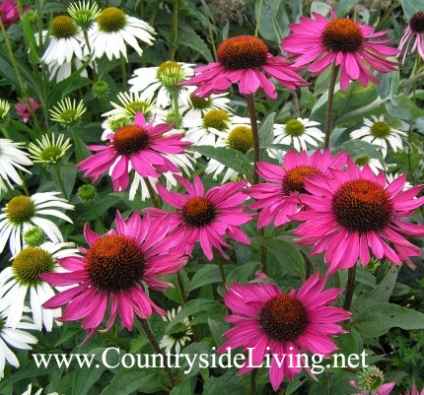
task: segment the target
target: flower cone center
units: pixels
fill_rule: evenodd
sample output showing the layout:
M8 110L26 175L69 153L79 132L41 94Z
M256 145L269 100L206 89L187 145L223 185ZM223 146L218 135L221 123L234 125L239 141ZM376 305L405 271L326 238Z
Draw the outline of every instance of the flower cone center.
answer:
M345 18L339 18L329 23L325 28L323 32L322 41L327 50L337 52L357 52L361 47L363 40L363 34L357 23Z
M115 7L109 7L104 9L97 18L97 22L100 30L106 32L115 32L120 30L124 28L126 24L126 17L125 13L121 10Z
M283 188L285 195L289 196L293 193L305 193L307 192L304 187L304 180L311 175L319 175L320 171L316 168L312 166L304 165L306 166L299 166L287 171L287 172L283 179Z
M390 134L390 127L387 122L381 121L377 121L371 126L370 131L371 135L377 138L385 138L389 136Z
M125 106L125 108L130 114L134 116L139 112L140 112L144 115L146 120L150 119L151 115L151 104L147 102L143 101L133 101Z
M410 20L409 25L411 29L414 33L423 33L424 31L424 12L422 11L418 11L420 12L415 13Z
M172 61L166 61L159 66L157 72L157 78L167 87L173 87L177 83L184 81L185 77L185 73L179 63Z
M86 257L86 268L89 278L98 288L108 291L115 291L126 290L137 283L142 277L144 272L145 262L144 256L141 248L134 240L122 235L106 235L96 241L92 247L88 250Z
M392 213L392 204L390 200L390 196L381 185L373 181L361 179L346 182L339 187L332 200L332 211L336 218L337 222L350 231L364 232L371 231L379 231L385 228L390 221Z
M243 35L224 40L217 49L217 55L219 63L225 68L231 70L235 70L257 68L265 64L269 50L266 44L260 39L253 36Z
M229 133L227 141L229 147L233 149L241 152L244 154L248 152L253 146L253 135L251 127L241 126L237 126Z
M190 96L190 99L192 107L195 109L203 110L208 108L212 106L211 105L212 101L210 97L201 98L197 97L192 93Z
M297 137L301 136L304 132L305 131L305 127L302 122L296 119L292 119L287 122L285 126L285 133L293 137Z
M23 236L24 241L28 246L35 247L40 245L44 242L45 238L45 235L43 231L40 227L33 227L25 232Z
M77 30L72 18L67 16L63 15L62 16L58 16L53 19L51 23L51 35L56 38L60 39L61 38L66 38L74 36L76 34Z
M29 197L25 196L17 196L12 199L8 202L6 209L7 216L10 222L17 225L27 222L34 216L35 212L35 208L34 204Z
M266 332L268 336L280 342L293 341L303 334L308 324L308 319L307 312L303 304L294 296L285 294L281 294L269 300L265 305L260 314L260 322L263 330Z
M58 159L62 156L63 152L62 148L57 146L48 146L41 151L40 156L43 162L55 163Z
M214 204L208 199L204 197L196 197L188 200L184 206L182 211L185 222L190 225L196 227L201 227L206 225L213 221L216 215L216 209Z
M362 167L370 163L370 160L371 158L367 156L363 156L358 158L357 158L355 162L358 166Z
M222 131L228 129L229 123L229 115L224 111L220 109L212 109L207 113L203 116L202 120L203 126L205 129L212 128Z
M136 125L129 125L117 129L113 138L113 144L118 154L123 155L130 155L136 153L145 148L149 144L150 138L148 134L140 127Z
M16 277L18 282L24 285L35 285L41 282L39 275L41 273L51 272L53 269L55 264L55 260L49 253L38 247L27 247L18 254L13 261L12 266L12 270Z

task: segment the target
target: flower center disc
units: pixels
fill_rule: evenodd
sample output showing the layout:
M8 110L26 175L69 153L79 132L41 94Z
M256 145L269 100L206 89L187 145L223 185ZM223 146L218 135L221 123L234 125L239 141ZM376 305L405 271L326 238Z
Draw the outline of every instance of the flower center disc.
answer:
M424 12L422 11L418 11L420 12L415 13L410 20L409 25L411 29L414 33L423 33L424 31Z
M378 122L374 122L370 129L370 131L371 135L377 138L385 138L389 136L390 134L390 127L386 122L382 121L376 121Z
M86 269L90 279L98 288L108 291L115 291L126 290L139 281L142 277L144 272L145 260L140 246L133 240L121 235L106 235L96 241L92 247L88 250L86 257Z
M241 152L244 154L248 152L253 146L253 135L251 127L241 126L237 126L229 133L228 138L228 146L233 149Z
M228 129L229 121L229 116L224 110L218 109L212 109L207 113L203 116L202 120L203 126L205 129L212 128L222 131Z
M136 125L129 125L117 129L113 138L113 144L118 154L123 155L130 155L136 153L145 148L149 144L150 138L148 134L140 127Z
M221 63L224 68L231 70L235 70L257 68L263 65L266 61L267 54L269 50L266 44L260 39L253 36L243 35L224 40L217 49L217 55L219 63Z
M26 285L35 285L41 282L38 274L49 272L53 270L55 264L55 260L49 253L38 247L27 247L18 254L13 261L12 266L12 270L20 283Z
M184 206L182 212L183 217L186 223L194 227L201 227L206 225L213 221L216 215L216 209L213 203L208 199L204 197L196 197L188 200Z
M305 127L302 122L296 119L292 119L287 122L285 126L285 133L293 137L297 137L301 136L304 132L305 131Z
M157 72L157 78L166 86L171 86L184 80L185 78L185 73L179 63L172 61L166 61L159 66Z
M299 166L287 171L287 172L283 179L283 188L285 195L289 196L293 193L305 193L307 192L304 187L304 180L308 177L313 174L317 175L321 174L319 170L312 166L304 165L306 166Z
M363 34L357 23L345 18L339 18L329 23L325 28L323 32L322 39L323 44L329 51L340 52L355 52L359 50L363 41Z
M21 224L30 220L34 216L35 212L35 208L34 204L29 197L25 196L17 196L10 200L6 207L6 211L9 221L15 224Z
M208 108L212 106L211 105L212 101L210 97L201 98L197 97L192 93L190 96L190 101L193 108L196 109L203 110Z
M332 202L332 211L336 218L337 222L350 231L366 232L369 231L378 231L384 229L386 225L390 222L392 211L392 204L390 200L390 195L386 192L382 186L375 182L363 179L349 181L341 185L334 195Z
M115 7L109 7L104 9L101 13L97 18L97 22L101 31L108 32L115 32L120 30L124 28L126 24L126 17L125 13L121 10Z
M303 304L294 296L285 294L281 294L269 300L265 305L260 314L260 321L263 330L267 333L269 337L281 342L292 341L299 337L305 330L308 324L308 319L307 312Z
M59 39L62 38L66 38L71 37L75 35L77 31L76 27L72 19L68 16L62 15L63 16L58 16L53 19L51 23L51 32L52 36Z

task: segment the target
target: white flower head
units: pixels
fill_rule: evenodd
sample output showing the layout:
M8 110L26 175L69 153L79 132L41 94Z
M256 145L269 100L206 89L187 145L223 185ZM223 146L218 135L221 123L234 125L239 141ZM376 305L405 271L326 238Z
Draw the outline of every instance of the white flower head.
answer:
M190 320L186 317L178 323L178 331L177 331L164 335L159 344L160 347L165 349L165 353L171 353L172 349L175 349L175 353L179 354L183 347L185 346L186 342L190 341L193 335L193 331L190 324ZM167 312L166 316L162 317L164 321L169 322L173 321L176 316L181 310L181 306L179 306L177 310L173 309Z
M4 269L0 274L0 310L8 309L14 313L8 315L5 324L12 328L16 328L20 321L23 315L26 302L28 302L31 309L33 321L37 330L42 330L43 325L47 332L52 330L54 319L61 316L61 309L43 309L42 304L55 295L51 285L41 279L38 275L42 273L61 271L61 268L57 264L57 259L73 256L78 256L78 249L72 248L74 243L58 243L46 242L39 246L33 246L25 248L12 258L12 265Z
M382 114L380 117L372 116L372 119L364 118L364 126L350 133L350 137L353 139L360 139L378 147L381 150L383 157L386 157L389 143L394 152L396 152L403 149L403 144L402 137L408 136L406 132L393 128L386 120Z
M76 100L71 100L68 96L60 101L51 109L49 109L51 116L51 121L59 123L65 126L72 126L78 123L83 115L86 112L86 108L82 99L77 106Z
M28 145L28 149L30 153L30 156L35 163L39 163L48 164L52 165L58 163L60 159L64 156L70 147L71 147L70 138L65 139L65 135L61 133L58 137L53 134L51 136L44 134L41 138L36 140L35 142Z
M73 210L74 206L68 203L65 199L57 197L60 192L43 192L28 196L21 195L13 197L2 210L0 217L0 251L3 251L8 239L10 250L13 256L20 252L24 244L23 235L30 229L37 225L45 233L48 239L54 242L63 242L63 236L57 225L50 220L45 218L45 216L55 217L63 220L72 223L71 219L58 209Z
M110 61L114 58L118 59L122 56L127 60L127 53L126 44L130 45L140 57L143 52L137 41L137 39L149 45L153 45L155 31L148 23L134 17L126 15L123 11L115 7L109 7L101 11L95 22L88 31L88 38L92 50L93 58L100 58L105 54Z
M90 1L83 0L76 3L72 3L68 6L67 11L77 25L83 29L87 29L92 26L92 25L101 12L98 6L95 2L91 3Z

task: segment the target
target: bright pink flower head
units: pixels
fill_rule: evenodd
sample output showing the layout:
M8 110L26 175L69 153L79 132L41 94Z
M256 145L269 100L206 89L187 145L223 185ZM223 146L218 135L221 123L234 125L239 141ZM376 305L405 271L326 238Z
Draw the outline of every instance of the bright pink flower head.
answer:
M90 145L89 149L100 152L80 162L78 167L81 171L85 171L84 176L91 177L95 181L104 173L108 171L112 180L114 191L125 190L129 183L129 174L132 168L141 176L159 178L162 172L177 172L181 170L164 155L169 154L179 154L184 152L185 147L190 146L190 142L182 141L184 134L164 134L173 128L173 124L160 124L153 126L153 120L147 124L143 114L138 112L134 120L134 124L118 128L115 133L108 134L109 144L105 146L97 145Z
M102 236L92 231L87 223L83 232L89 247L80 249L84 256L59 259L59 264L68 271L64 273L47 273L41 275L44 280L55 286L74 286L59 293L42 305L46 308L56 308L67 305L60 320L65 322L82 319L82 328L89 330L87 339L99 328L109 309L109 316L106 326L106 330L110 329L119 315L121 319L121 325L131 331L135 315L142 318L148 318L155 312L165 316L164 311L157 306L146 293L147 287L153 290L163 291L171 284L157 278L156 276L175 273L184 267L188 258L175 249L176 241L168 236L168 226L164 223L153 222L146 216L142 219L137 211L125 221L117 211L115 223L117 228Z
M327 305L335 300L342 290L332 288L323 291L325 280L316 274L307 279L297 293L293 288L289 293L285 294L275 285L263 282L249 283L245 285L232 284L224 295L225 305L235 314L225 317L227 321L235 326L222 336L228 339L217 351L224 352L229 348L234 349L241 347L245 350L250 349L251 357L238 373L243 374L260 365L268 352L272 358L269 374L271 385L276 392L285 376L290 380L302 371L302 366L297 366L295 361L290 367L290 358L296 361L296 355L308 351L328 357L337 347L331 337L344 332L341 326L336 323L350 318L350 313L340 308ZM267 279L266 275L258 272L257 279ZM282 362L283 355L287 356Z
M220 186L214 187L205 193L201 178L196 175L192 183L179 176L175 177L184 187L188 193L184 194L169 191L161 185L157 185L158 192L164 202L177 209L176 213L153 208L144 209L151 217L165 222L169 225L172 236L179 239L187 254L191 253L196 242L200 241L201 248L208 259L213 260L213 248L219 251L221 255L228 259L222 248L232 248L225 241L224 236L226 235L235 240L245 244L250 244L250 240L238 227L250 221L252 215L244 212L244 208L240 205L246 200L247 196L242 192L242 188L246 185L247 181L235 182L230 182Z
M402 37L399 44L399 50L404 53L402 63L404 63L408 53L414 53L417 49L420 56L424 61L424 12L421 11L416 13L412 16L403 36ZM413 42L412 47L409 49L411 42Z
M314 19L301 17L299 24L291 24L292 34L282 40L281 48L297 58L293 66L303 66L312 62L308 69L312 73L318 74L331 65L340 66L341 70L340 86L342 90L346 90L351 80L359 80L363 87L367 86L368 82L378 83L380 81L371 73L371 68L383 73L395 70L399 63L387 60L386 56L395 56L400 52L396 49L385 45L392 39L376 40L385 35L386 31L374 32L374 26L362 25L347 18L337 18L335 11L331 10L332 21L317 13L313 13Z
M272 77L284 86L293 90L300 86L305 86L309 84L297 74L298 68L293 67L287 60L280 56L272 56L266 44L259 38L247 35L226 38L217 49L218 62L195 68L195 76L184 82L180 85L194 85L198 86L194 94L199 97L207 97L214 93L223 93L233 84L238 84L239 92L244 95L254 93L261 87L267 96L273 99L277 98L274 84L267 78Z
M405 394L406 395L424 395L424 387L420 393L415 383L413 383L412 390L411 394L408 390Z
M18 8L14 0L6 0L1 2L0 3L0 14L1 20L5 28L6 29L7 29L13 24L17 23L19 20L19 15ZM23 10L26 11L29 7L24 5Z
M262 183L254 185L246 190L249 195L257 201L249 207L253 209L261 209L258 218L258 227L259 229L273 222L276 227L280 226L291 221L290 216L298 212L300 202L296 195L305 192L304 185L304 181L311 175L318 174L330 176L330 168L341 170L346 163L347 157L347 153L342 153L332 157L328 150L322 152L317 150L310 157L305 150L299 153L293 150L287 153L283 160L283 166L273 164L265 162L259 162L257 166L257 173L264 179L270 183Z
M382 384L378 390L371 391L363 391L359 393L352 395L389 395L393 389L396 383L394 382L390 382L388 383ZM359 388L357 383L353 380L352 380L348 383L352 386L356 388Z
M37 111L40 106L40 105L35 99L30 97L29 99L30 107L28 104L22 102L15 104L15 106L16 114L21 117L23 122L26 123L28 122L32 115L30 108L31 105L33 112Z
M421 250L405 238L404 235L420 237L424 236L424 226L402 221L398 218L410 216L419 207L424 204L424 197L414 198L423 186L414 187L404 191L406 175L402 175L389 184L383 171L376 176L368 165L360 169L349 159L346 172L331 170L334 179L320 176L312 176L303 183L308 194L299 195L301 202L306 206L305 210L291 216L294 221L305 221L293 232L301 238L297 241L301 244L314 246L310 254L325 252L325 261L330 264L328 273L333 273L337 270L349 268L355 265L358 259L364 267L369 264L370 258L370 250L377 259L385 258L398 266L403 261L412 267L414 266L409 257L421 256Z

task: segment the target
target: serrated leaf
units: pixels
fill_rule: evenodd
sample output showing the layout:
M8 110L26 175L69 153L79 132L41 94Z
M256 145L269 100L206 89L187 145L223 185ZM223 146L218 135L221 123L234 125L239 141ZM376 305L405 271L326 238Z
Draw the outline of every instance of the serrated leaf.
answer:
M179 45L185 46L190 48L194 50L202 55L206 61L210 63L214 61L212 54L208 46L205 42L202 37L199 36L193 28L186 24L179 24L178 29L178 41Z

